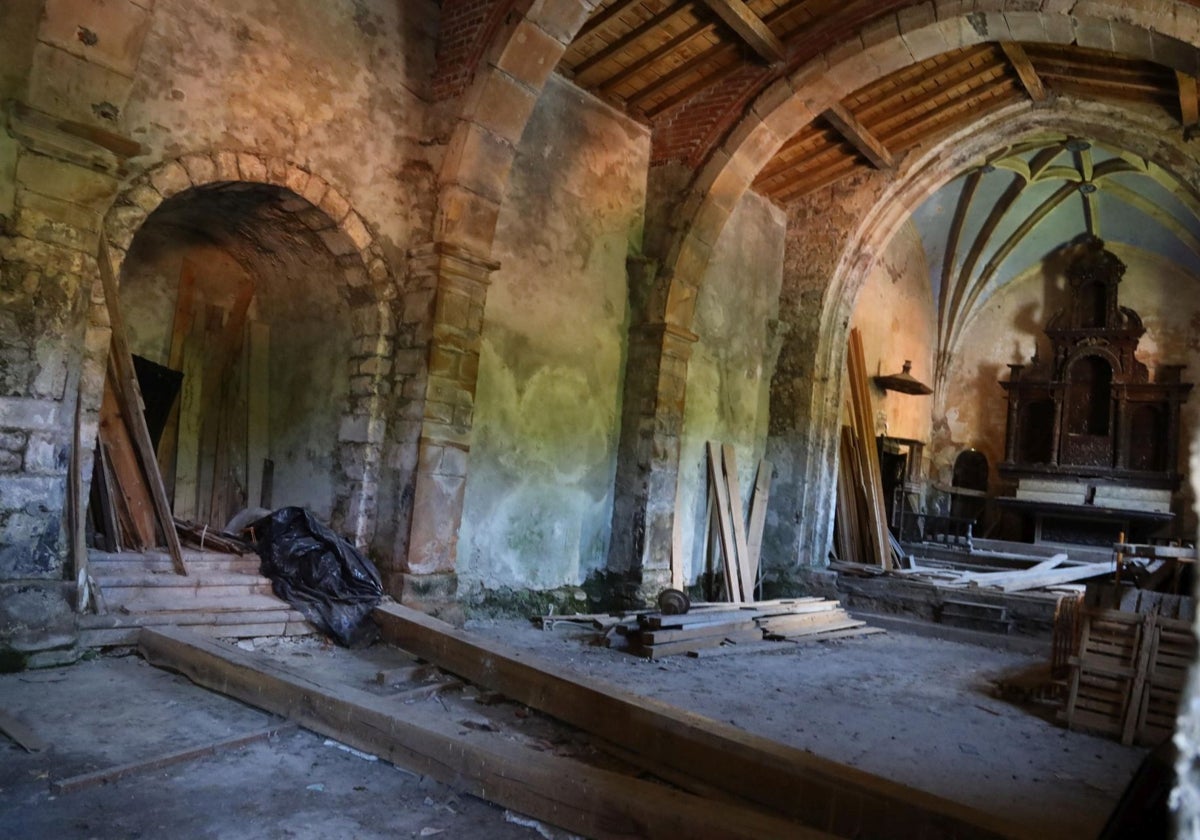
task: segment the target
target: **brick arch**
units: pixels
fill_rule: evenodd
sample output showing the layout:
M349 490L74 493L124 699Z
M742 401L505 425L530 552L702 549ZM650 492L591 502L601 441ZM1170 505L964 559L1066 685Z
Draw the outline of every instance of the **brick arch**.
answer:
M353 346L348 363L350 388L346 407L341 417L336 444L334 486L334 521L362 548L373 536L384 430L384 398L391 392L390 371L395 325L390 302L395 296L395 278L374 235L347 198L323 177L285 158L225 150L192 153L164 162L135 178L117 197L104 219L103 233L109 245L114 276L120 278L124 260L135 235L165 200L193 191L232 188L247 184L273 186L287 192L298 221L318 236L340 269L347 292ZM86 379L80 394L85 410L98 412L103 386L103 374ZM103 372L108 343L91 341L86 365ZM93 307L89 333L103 332L106 322L101 307Z
M1180 0L1154 4L1154 10L1113 4L1080 2L1061 12L1028 11L1024 0L983 0L967 15L955 0L941 0L880 17L860 32L767 88L756 100L744 118L705 163L691 185L681 213L683 220L664 254L664 321L677 328L691 328L698 286L721 231L738 202L758 174L790 137L847 94L892 72L951 50L984 42L1012 40L1112 49L1194 75L1200 72L1200 8Z
M1087 137L1159 162L1200 192L1200 164L1169 118L1156 119L1128 112L1119 122L1105 106L1063 98L1047 108L1024 103L1003 108L976 124L925 149L917 149L898 176L862 216L847 237L822 298L810 386L812 390L806 439L815 454L807 460L801 485L804 489L804 509L809 513L798 541L817 548L813 555L823 557L832 538L833 508L822 499L831 498L836 477L832 470L837 450L837 416L822 416L821 406L840 406L848 326L858 294L893 236L922 202L969 166L980 163L989 153L1051 131Z

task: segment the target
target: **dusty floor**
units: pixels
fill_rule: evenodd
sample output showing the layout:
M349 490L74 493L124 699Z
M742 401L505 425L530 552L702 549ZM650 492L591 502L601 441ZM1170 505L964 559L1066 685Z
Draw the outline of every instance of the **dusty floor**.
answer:
M997 699L994 681L1042 663L1039 656L894 632L862 638L792 646L784 652L708 658L671 657L656 663L586 643L589 635L559 627L543 632L517 621L474 621L468 629L548 657L581 674L610 680L633 690L825 757L1007 818L1028 827L1032 838L1094 838L1146 752L1105 738L1069 731L1037 715L1039 711Z
M563 628L542 632L523 620L471 622L468 629L554 660L565 668L689 709L876 774L998 814L1027 826L1031 837L1093 837L1145 752L1101 738L1067 732L1029 711L993 697L994 680L1038 662L1036 656L897 633L788 648L779 653L697 659L677 657L654 663L587 643L590 635ZM415 837L512 838L562 835L543 826L522 826L518 816L381 761L364 760L304 731L74 793L52 796L48 785L53 780L255 730L272 722L270 716L128 657L105 657L68 668L0 676L0 707L22 719L52 746L30 755L0 738L0 825L14 837L236 837L240 838ZM319 670L363 687L395 654L379 647L354 655L312 640L262 640L255 646L294 668ZM468 694L414 701L445 704L470 701ZM467 702L482 716L505 712ZM532 730L528 736L554 738L551 733Z
M263 712L195 686L182 677L153 668L134 655L121 658L106 657L65 668L0 676L0 708L18 717L51 746L31 755L0 737L0 836L11 838L307 838L314 840L418 837L523 839L540 837L536 829L513 822L524 818L382 761L361 758L306 730L297 730L267 741L125 778L117 782L54 796L49 783L79 774L144 759L262 729L275 720Z

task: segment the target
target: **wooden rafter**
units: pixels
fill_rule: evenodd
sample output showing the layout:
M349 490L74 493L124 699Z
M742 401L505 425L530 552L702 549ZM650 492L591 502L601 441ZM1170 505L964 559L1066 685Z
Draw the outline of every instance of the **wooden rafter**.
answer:
M674 3L655 16L650 18L580 62L574 68L575 75L579 78L640 40L654 32L668 20L678 14L691 9L694 4L691 0L684 0Z
M1200 123L1200 101L1198 101L1197 80L1195 76L1176 71L1176 76L1178 91L1182 126L1186 129L1192 128Z
M936 97L936 91L941 88L943 79L958 81L980 75L996 66L994 61L989 61L986 65L977 66L981 60L995 56L991 46L987 44L965 49L961 58L948 64L933 66L918 76L900 79L880 91L871 89L854 97L862 100L862 107L855 107L860 119L870 121L883 112L895 112L896 107L905 110L928 98ZM914 97L913 91L932 91L926 95ZM965 73L977 67L975 72Z
M644 0L619 0L589 19L579 31L575 37L576 45L601 30L616 18L638 6Z
M1000 46L1006 57L1016 73L1029 97L1036 103L1044 102L1047 98L1047 93L1044 85L1023 46L1016 42L1000 42Z
M839 103L833 103L822 115L826 121L877 169L892 169L896 163L889 149L863 125L858 120L851 112Z
M630 64L615 75L604 81L599 87L600 92L610 93L618 87L663 59L686 46L697 38L709 33L714 29L714 24L707 22L698 22L685 30L675 37Z
M761 58L768 63L783 62L786 57L785 47L766 24L741 0L702 0L729 28Z

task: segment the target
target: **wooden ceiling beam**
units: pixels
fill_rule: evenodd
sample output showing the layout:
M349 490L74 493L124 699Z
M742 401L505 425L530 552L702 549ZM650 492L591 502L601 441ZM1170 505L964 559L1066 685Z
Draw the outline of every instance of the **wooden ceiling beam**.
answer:
M973 95L980 91L985 91L997 83L997 78L1004 83L1010 83L1010 79L1003 75L1002 70L996 66L979 67L972 75L957 78L953 83L937 86L907 101L903 101L892 110L874 119L868 119L866 110L861 112L861 119L871 126L874 133L881 137L888 135L890 127L895 125L908 126L923 112L928 112L942 106L936 106L932 109L925 107L950 96L949 103L960 101L964 95ZM962 94L956 95L955 91L967 88Z
M589 19L575 36L574 42L578 43L600 30L614 19L640 4L644 0L619 0Z
M786 50L783 44L766 24L741 0L700 0L713 12L743 41L761 58L769 64L785 61Z
M1036 103L1044 102L1047 98L1047 93L1044 85L1038 73L1022 45L1016 42L1000 42L1000 47L1020 80L1022 85L1032 101Z
M770 193L769 197L781 203L785 203L794 200L846 177L862 167L855 157L847 157L837 163L823 168L818 172L807 177L797 179L786 187Z
M881 131L877 126L876 131L882 141L893 147L900 146L896 139L919 130L927 124L936 122L946 115L957 111L988 98L1005 89L1012 90L1017 86L1010 78L1002 76L978 88L972 88L968 95L952 99L931 109L899 115L909 117L892 131Z
M892 169L896 163L889 149L865 127L858 120L851 112L839 103L834 103L822 115L851 145L877 169Z
M598 88L603 92L610 92L631 78L652 66L672 53L685 47L694 40L714 30L715 24L703 20L693 25L659 47L647 53L638 60L633 62L618 73L603 82Z
M1187 130L1200 124L1200 103L1198 99L1197 78L1191 75L1176 71L1176 76L1178 91L1182 126Z
M670 5L659 14L647 20L577 64L573 69L577 79L603 62L613 57L656 30L672 17L689 10L694 6L693 0L681 0Z
M661 93L672 85L699 71L704 65L731 59L727 64L723 65L713 72L702 76L696 81L646 110L647 115L652 117L677 105L716 82L727 74L742 67L736 56L737 47L727 43L712 48L696 56L660 78L630 99L631 104L639 104Z
M790 166L781 169L770 175L760 176L753 182L755 188L769 192L786 188L795 183L812 178L814 174L824 170L827 165L837 165L846 160L855 161L859 160L849 145L837 145L823 149L804 161L796 161Z
M898 102L902 104L905 95L930 83L940 83L942 76L949 76L956 83L962 80L976 77L993 68L995 64L987 64L978 68L975 72L960 77L956 76L965 69L973 66L993 50L990 43L971 48L959 59L951 63L930 68L920 75L903 81L880 98L872 100L871 94L867 94L862 107L857 110L862 120L888 109L888 107ZM852 99L864 95L861 89L846 99Z

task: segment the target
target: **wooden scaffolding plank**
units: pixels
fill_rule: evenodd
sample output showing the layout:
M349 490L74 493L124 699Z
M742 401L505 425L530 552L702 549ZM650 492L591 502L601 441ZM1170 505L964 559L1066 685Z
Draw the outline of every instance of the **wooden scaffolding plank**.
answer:
M741 582L743 601L754 600L756 580L750 569L749 555L736 461L736 453L733 445L726 444L722 445L722 463L728 488L730 519L732 525L737 556L738 575Z
M870 555L879 566L886 570L892 569L892 554L888 534L885 509L883 504L881 471L875 444L875 428L868 376L861 334L856 327L851 330L848 357L848 373L851 389L853 416L865 466L864 487L868 504L870 535Z
M124 527L119 541L133 550L143 550L155 546L153 504L137 463L135 448L128 429L122 419L115 391L116 387L110 358L109 371L102 397L99 426L99 439L113 477L121 522Z
M149 489L156 517L176 573L186 576L187 572L182 555L182 549L174 527L171 509L159 469L157 458L145 420L143 403L133 363L119 301L116 279L113 273L105 236L100 236L97 260L112 331L110 358L117 374L115 391L126 425L130 432L146 483Z
M175 627L141 631L139 647L150 663L181 672L194 682L291 719L301 725L504 806L568 830L595 838L717 836L748 839L766 837L827 838L824 834L744 806L718 802L537 750L509 739L504 733L464 728L452 717L426 711L416 704L399 706L392 697L381 697L350 686L328 687L279 664Z
M942 836L959 838L1020 837L1022 832L1002 819L761 737L592 678L564 674L559 666L528 653L515 651L398 604L378 606L372 614L381 629L384 639L448 671L622 746L654 763L673 768L810 826L853 833L860 837Z
M730 504L727 481L724 476L722 453L716 443L710 441L707 445L708 461L712 500L716 510L715 521L722 549L724 574L729 600L735 603L740 603L746 600L740 576L740 567L730 511Z
M753 492L750 504L747 529L748 562L751 578L757 583L760 564L761 548L764 533L770 486L773 467L770 461L760 460L757 470Z

